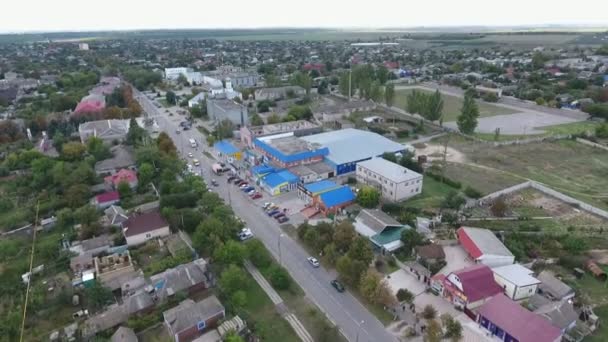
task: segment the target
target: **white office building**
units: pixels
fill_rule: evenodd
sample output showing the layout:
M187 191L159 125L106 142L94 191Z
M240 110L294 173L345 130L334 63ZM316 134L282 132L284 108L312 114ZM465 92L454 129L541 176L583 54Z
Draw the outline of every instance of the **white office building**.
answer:
M177 67L173 68L165 68L165 78L169 80L176 80L179 76L183 74L185 77L188 73L192 72L192 69L185 67Z
M401 201L412 197L421 193L423 182L423 175L379 157L357 163L356 176L358 183L365 184L375 187L380 191L383 198L390 201Z

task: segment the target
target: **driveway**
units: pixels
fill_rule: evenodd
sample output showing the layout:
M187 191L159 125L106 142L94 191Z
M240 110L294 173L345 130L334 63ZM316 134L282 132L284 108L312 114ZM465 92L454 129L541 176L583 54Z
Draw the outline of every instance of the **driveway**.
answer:
M403 288L408 290L416 296L424 292L425 290L425 285L421 282L416 279L413 275L402 269L401 269L389 274L390 278L386 277L387 282L394 294L396 294L398 290Z
M454 246L443 246L444 251L446 258L447 265L438 272L447 276L449 273L471 266L476 265L470 258L465 250L459 244Z

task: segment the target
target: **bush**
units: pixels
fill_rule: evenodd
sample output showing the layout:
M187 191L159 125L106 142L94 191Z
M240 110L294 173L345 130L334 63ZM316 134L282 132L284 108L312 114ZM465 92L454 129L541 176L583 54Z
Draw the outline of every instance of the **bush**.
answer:
M273 266L269 271L270 282L275 289L280 290L285 290L289 289L291 284L291 280L287 272L284 268L277 266Z
M269 267L272 262L271 256L268 251L265 247L262 242L256 239L254 239L246 243L247 248L249 257L252 263L257 267L261 269L265 269L265 268Z
M402 288L400 289L399 289L396 295L397 299L401 302L404 302L411 303L414 297L413 293L408 290L409 289Z
M482 193L475 189L469 186L467 186L464 190L464 194L467 196L471 198L477 199L481 197L482 197Z
M428 320L435 319L435 318L437 314L437 310L431 305L426 305L423 310L422 312L422 316L423 318Z
M454 188L459 189L462 187L462 184L459 182L446 177L441 175L436 174L431 172L427 172L426 174L425 172L425 176L428 176L438 181L446 184Z
M401 129L401 130L396 131L396 134L397 138L405 138L409 137L410 133L410 131L405 129Z

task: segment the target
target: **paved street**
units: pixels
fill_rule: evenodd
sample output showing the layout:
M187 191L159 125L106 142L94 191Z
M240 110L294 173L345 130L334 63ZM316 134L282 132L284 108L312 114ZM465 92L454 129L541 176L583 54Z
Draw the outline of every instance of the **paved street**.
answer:
M260 204L256 204L235 188L227 184L224 177L211 176L210 167L212 161L201 152L209 149L206 145L205 138L196 128L176 134L179 122L185 118L181 116L170 117L158 110L147 97L135 90L135 96L139 101L145 112L156 120L161 129L167 133L174 141L180 153L184 158L189 151L195 153L195 157L201 161L202 166L207 183L213 178L217 179L220 186L211 189L216 192L228 203L230 198L230 204L237 215L244 220L252 231L283 264L297 283L303 288L306 293L317 305L339 328L350 341L373 342L396 340L374 316L357 300L349 293L339 293L330 285L330 281L335 278L335 273L327 271L323 268L314 269L307 262L308 253L288 236L282 232L276 221L266 215L260 208ZM199 143L198 152L191 148L188 141L191 137Z

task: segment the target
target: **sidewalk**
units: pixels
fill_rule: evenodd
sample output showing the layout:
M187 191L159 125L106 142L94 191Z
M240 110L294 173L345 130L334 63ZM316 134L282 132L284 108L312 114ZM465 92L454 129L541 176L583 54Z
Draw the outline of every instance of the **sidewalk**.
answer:
M248 272L249 272L275 305L278 312L291 326L303 342L314 342L312 337L294 314L289 312L282 299L276 291L272 287L255 266L248 261L244 261L244 265Z

